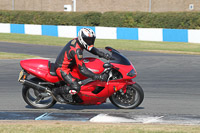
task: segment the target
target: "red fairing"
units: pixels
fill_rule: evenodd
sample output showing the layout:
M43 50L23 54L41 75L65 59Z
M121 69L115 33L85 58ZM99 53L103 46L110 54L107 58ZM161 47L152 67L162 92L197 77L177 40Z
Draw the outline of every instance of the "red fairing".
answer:
M106 82L96 81L94 82L88 83L88 84L81 87L81 90L79 94L78 94L80 97L84 102L81 104L88 105L96 105L104 103L109 95L109 90L108 90ZM98 85L98 87L103 87L104 89L100 92L97 94L92 93Z
M28 72L28 73L33 75L46 81L54 83L60 81L60 79L56 76L54 76L50 75L50 70L48 65L49 61L44 59L30 59L28 60L24 60L20 61L20 64L22 68Z
M88 84L81 87L81 90L79 94L78 94L80 98L84 101L82 104L87 105L96 105L101 104L105 102L106 102L106 98L107 98L113 94L121 89L124 91L125 94L127 85L136 84L130 79L131 80L126 80L120 79L118 80L109 81L109 83L105 82L98 81L92 82ZM92 93L98 85L98 87L103 87L104 89L100 92L97 94Z
M104 62L99 59L95 58L84 58L83 61L88 69L93 72L93 73L98 74L102 73L104 71L104 67L103 69Z

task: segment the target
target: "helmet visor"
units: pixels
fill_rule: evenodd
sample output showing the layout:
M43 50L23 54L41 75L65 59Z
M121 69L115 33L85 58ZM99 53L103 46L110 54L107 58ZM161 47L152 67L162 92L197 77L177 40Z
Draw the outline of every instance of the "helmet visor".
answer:
M88 44L86 45L90 45L89 46L94 44L95 40L95 37L86 37L82 39Z

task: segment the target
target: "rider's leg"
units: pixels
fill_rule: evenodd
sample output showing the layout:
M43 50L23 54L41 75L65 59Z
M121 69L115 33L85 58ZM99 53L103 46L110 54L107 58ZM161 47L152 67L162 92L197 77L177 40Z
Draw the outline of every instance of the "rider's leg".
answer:
M68 93L69 88L66 87L68 86L64 87L59 87L52 90L52 92L55 97L59 102L64 103L65 101L63 97L62 98L62 94L68 94L69 92ZM61 73L60 73L62 68L57 68L56 71L57 74L59 78L60 78L64 81L65 81L62 77ZM62 71L65 71L65 73L69 73L70 69L65 69Z
M61 68L57 68L56 72L59 77L64 81L66 81L64 82L70 86L66 86L68 85L62 87L56 88L53 92L54 96L56 97L59 102L61 102L65 101L61 95L64 94L69 94L73 95L78 93L79 92L81 87L80 86L77 81L73 78L70 72L70 69L64 69L64 70ZM71 98L72 100L72 95Z
M79 92L81 87L78 83L75 78L72 77L71 73L68 73L68 74L61 70L60 71L61 75L64 81L68 84L69 84L70 87L66 88L66 89L68 92L69 93L73 95L78 93Z

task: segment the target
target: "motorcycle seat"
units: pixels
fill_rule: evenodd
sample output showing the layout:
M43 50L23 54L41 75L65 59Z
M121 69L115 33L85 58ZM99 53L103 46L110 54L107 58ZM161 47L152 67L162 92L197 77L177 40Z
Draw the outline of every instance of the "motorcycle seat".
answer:
M54 63L49 62L50 74L50 75L54 76L57 76L55 65Z

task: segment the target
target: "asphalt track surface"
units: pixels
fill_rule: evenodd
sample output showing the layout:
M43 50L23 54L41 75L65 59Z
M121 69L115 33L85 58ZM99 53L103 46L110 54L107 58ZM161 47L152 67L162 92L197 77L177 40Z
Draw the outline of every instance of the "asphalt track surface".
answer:
M123 54L128 57L133 64L134 64L138 74L135 80L144 89L145 98L142 104L138 108L125 110L126 109L119 109L112 105L109 101L105 104L92 106L78 106L62 104L58 103L51 108L46 110L34 109L27 105L23 100L21 93L21 84L17 82L18 74L21 69L19 64L20 60L0 60L0 119L18 119L17 116L21 118L22 113L26 119L48 112L49 113L62 113L80 117L78 114L83 114L88 118L100 114L109 114L123 116L130 118L134 116L160 116L181 118L180 117L200 118L200 56L198 55L165 54L145 52L125 51L119 51ZM53 62L62 48L63 47L55 46L34 45L0 42L0 52L22 53L36 55L45 58L49 58ZM91 56L88 52L84 52L84 56ZM6 118L2 116L7 116Z

